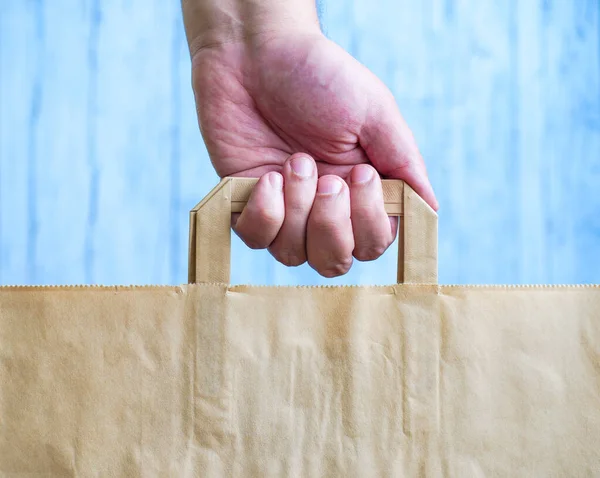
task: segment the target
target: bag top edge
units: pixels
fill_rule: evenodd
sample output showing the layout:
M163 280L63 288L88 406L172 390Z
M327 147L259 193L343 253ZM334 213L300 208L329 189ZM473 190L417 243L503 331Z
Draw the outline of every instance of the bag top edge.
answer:
M188 286L197 287L205 286L226 288L233 291L247 289L362 289L388 289L392 287L421 287L445 289L565 289L600 289L600 284L429 284L425 283L419 284L371 284L349 285L272 285L250 284L230 284L215 282L172 285L147 284L137 285L118 284L114 285L88 284L26 285L0 285L0 291L19 290L23 291L68 290L107 290L111 291L124 290L166 290L181 291Z

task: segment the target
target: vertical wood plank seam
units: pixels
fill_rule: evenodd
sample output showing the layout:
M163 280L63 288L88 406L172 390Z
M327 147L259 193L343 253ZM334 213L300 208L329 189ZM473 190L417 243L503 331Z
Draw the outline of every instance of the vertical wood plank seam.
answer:
M98 108L97 106L98 54L99 32L101 20L101 11L100 0L93 0L91 7L90 20L90 30L88 44L88 64L89 70L88 74L87 135L87 158L90 172L89 183L88 208L88 214L86 228L84 250L84 272L86 284L94 284L94 261L95 257L94 243L98 214L99 178L100 174L97 153L96 128Z
M27 280L32 285L37 279L37 242L39 229L38 225L37 182L38 146L38 130L43 94L43 82L45 62L43 51L45 42L44 7L44 0L38 0L35 5L35 26L36 32L35 41L37 54L35 60L35 74L28 125L27 166L27 235L26 258Z
M508 196L513 204L510 208L510 220L515 232L515 244L522 244L520 237L522 232L518 215L523 213L518 199L522 179L520 173L519 163L521 159L520 154L519 107L519 66L518 57L519 53L518 0L510 0L508 21L509 35L509 106L509 128L510 133L509 144L509 155L507 159L509 171L509 176L512 172L514 178L511 186L511 190ZM523 273L521 261L519 261L519 251L515 251L509 256L510 264L505 265L515 274L516 283L521 283L523 279Z

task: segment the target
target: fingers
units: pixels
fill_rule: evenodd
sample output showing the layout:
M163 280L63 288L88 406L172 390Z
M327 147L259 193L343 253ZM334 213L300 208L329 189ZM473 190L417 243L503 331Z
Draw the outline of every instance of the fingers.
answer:
M348 178L349 185L338 176L328 175L318 178L317 168L313 158L304 154L294 154L285 164L281 173L271 172L262 176L256 185L247 204L235 223L234 230L250 248L257 249L267 248L277 260L288 266L296 266L308 261L311 267L325 277L334 277L345 274L351 268L353 257L362 261L375 260L393 243L396 222L391 224L384 207L381 179L373 167L365 164L355 165Z
M374 260L381 256L394 240L396 228L395 220L392 225L385 211L381 180L374 168L369 165L363 164L354 167L350 175L351 216L354 242L353 256L360 261L369 261Z
M326 277L334 277L347 273L352 264L352 252L354 248L354 241L352 229L349 187L339 176L328 175L322 177L318 180L317 191L307 225L307 252L309 264L322 275Z
M263 249L268 247L275 239L280 230L284 220L284 208L283 179L280 173L271 172L262 176L254 188L247 203L234 226L235 231L247 246L253 249Z
M425 164L411 132L400 113L393 97L387 89L381 92L383 99L378 106L374 107L361 132L360 143L372 163L380 174L388 178L405 180L433 209L438 210L438 203L427 175Z
M307 261L306 246L307 224L312 207L317 185L317 168L314 160L306 154L294 154L283 166L285 209L285 218L282 226L275 240L269 248L272 255L280 262L289 266L298 266Z

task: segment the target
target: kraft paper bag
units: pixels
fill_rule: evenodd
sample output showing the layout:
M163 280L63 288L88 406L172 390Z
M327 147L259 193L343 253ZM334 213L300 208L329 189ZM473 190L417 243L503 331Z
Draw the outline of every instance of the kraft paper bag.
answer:
M437 286L437 216L407 185L397 182L384 183L387 213L401 215L398 284L376 287L254 287L229 285L230 213L242 210L254 181L226 179L191 212L189 285L166 287L0 287L0 477L459 477L600 477L600 289L596 286Z

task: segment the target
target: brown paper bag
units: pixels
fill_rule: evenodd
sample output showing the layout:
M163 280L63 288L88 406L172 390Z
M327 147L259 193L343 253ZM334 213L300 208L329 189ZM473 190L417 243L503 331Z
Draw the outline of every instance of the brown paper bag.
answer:
M600 477L600 290L597 286L467 287L437 285L437 217L411 189L399 183L385 183L388 213L402 215L398 283L384 287L229 287L229 216L247 201L251 181L225 179L191 214L190 281L201 283L176 287L0 287L0 477L107 477L111 476L236 477L322 476L327 477Z

